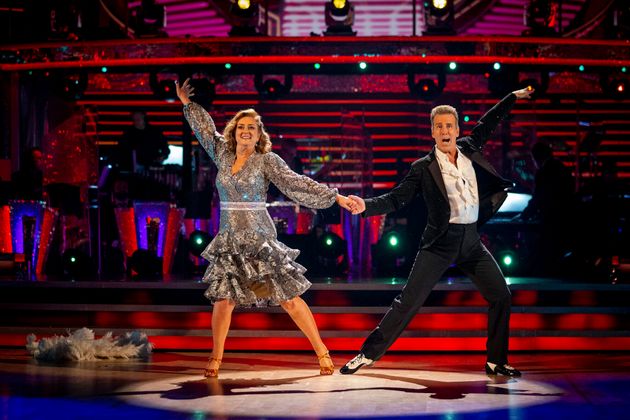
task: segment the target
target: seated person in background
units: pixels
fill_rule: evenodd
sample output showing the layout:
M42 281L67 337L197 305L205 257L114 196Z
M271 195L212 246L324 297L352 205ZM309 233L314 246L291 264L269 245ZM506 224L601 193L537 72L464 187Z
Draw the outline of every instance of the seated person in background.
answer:
M137 111L132 113L133 124L123 135L119 140L118 155L118 166L120 171L127 172L141 172L151 166L160 166L164 160L168 157L169 153L168 143L159 129L151 124L147 121L146 113L142 111Z
M12 174L13 193L13 198L25 200L43 200L43 157L42 150L37 147L33 147L26 150L22 156L20 169Z

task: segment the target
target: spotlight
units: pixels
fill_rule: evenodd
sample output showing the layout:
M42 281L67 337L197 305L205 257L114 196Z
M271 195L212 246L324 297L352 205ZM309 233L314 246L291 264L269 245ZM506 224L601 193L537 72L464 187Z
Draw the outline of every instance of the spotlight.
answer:
M454 0L433 0L424 3L424 9L426 26L425 35L454 35L455 33L453 28L454 18Z
M408 74L408 86L411 94L426 100L431 100L437 98L442 92L446 83L446 77L443 71L437 74L437 79L425 78L415 81L415 74L411 73Z
M159 75L155 73L151 73L149 77L150 85L153 92L156 97L162 99L169 101L173 101L177 98L176 93L175 84L175 80L177 80L177 75Z
M500 264L502 269L507 272L513 272L517 269L518 263L518 256L514 251L510 250L505 250L498 253L498 260Z
M332 36L352 36L356 35L356 31L351 30L354 23L354 5L348 0L330 0L325 7L325 21L327 28L323 35Z
M165 6L161 4L157 4L156 0L142 0L140 5L132 11L132 14L135 18L135 32L138 37L152 37L161 36L165 35L164 28L166 25L166 10Z
M374 265L377 273L382 274L386 274L405 275L409 268L409 264L413 259L413 255L410 254L409 243L407 235L404 231L398 228L394 228L384 234L375 245L372 245L372 253Z
M143 249L137 249L132 255L128 262L129 266L128 267L132 278L147 279L159 279L162 275L162 267L163 263L162 258L158 257L154 252Z
M313 274L324 275L339 274L343 272L347 266L347 261L346 257L347 251L347 242L333 232L324 232L319 235L315 235L316 241L314 249L316 258L312 262L314 266Z
M85 279L95 274L95 268L90 257L85 253L80 250L75 248L72 248L65 251L62 256L62 265L64 277L72 280Z
M284 84L279 80L275 78L268 78L264 80L262 74L256 74L254 80L256 89L262 97L272 100L276 99L289 93L292 87L292 75L288 74L284 76Z
M547 0L530 0L525 10L525 23L528 29L523 32L523 35L538 36L552 36L557 35L556 26L558 23L558 3Z
M600 84L603 92L613 98L624 98L628 96L628 92L630 81L629 79L625 78L625 76L615 75L610 75L602 74L600 77Z
M257 27L259 15L259 5L251 0L232 0L229 10L232 27L228 34L230 36L256 36L260 35Z
M211 241L212 239L211 235L206 232L199 230L195 230L190 234L189 239L189 248L191 253L196 257L200 257L202 252L204 251Z

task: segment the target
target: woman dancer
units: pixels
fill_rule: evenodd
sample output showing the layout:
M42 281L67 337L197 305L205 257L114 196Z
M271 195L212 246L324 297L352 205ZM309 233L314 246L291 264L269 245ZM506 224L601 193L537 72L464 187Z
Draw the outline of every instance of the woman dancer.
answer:
M202 107L190 100L194 90L187 79L180 87L176 81L176 92L184 107L184 114L199 141L218 168L216 183L220 198L220 231L201 255L210 262L202 281L210 284L204 295L214 303L212 315L213 351L204 372L204 377L217 377L234 306L253 306L280 305L291 317L313 346L319 362L321 375L333 374L334 366L327 349L322 341L313 316L308 306L299 296L312 285L304 276L305 268L294 261L300 251L289 248L277 240L275 227L266 209L265 201L269 183L273 182L284 194L299 204L314 208L327 208L336 203L352 211L353 203L333 189L292 171L280 157L271 151L270 137L265 130L260 116L252 109L240 111L228 123L222 136L218 133L211 117Z

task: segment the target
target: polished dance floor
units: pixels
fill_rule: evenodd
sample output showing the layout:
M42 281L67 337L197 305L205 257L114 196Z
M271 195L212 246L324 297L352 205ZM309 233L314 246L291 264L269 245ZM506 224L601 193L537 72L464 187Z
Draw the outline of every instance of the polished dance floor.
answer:
M24 349L2 349L0 353L0 369L2 400L0 407L1 419L140 419L281 418L374 418L415 417L447 419L497 418L514 419L573 418L626 419L630 408L630 354L626 352L525 352L512 354L511 363L525 373L519 380L486 376L482 371L484 356L480 353L394 353L387 355L373 367L362 369L354 375L319 376L315 356L302 352L280 353L226 352L219 379L204 380L200 375L207 355L195 352L155 352L150 360L124 360L63 363L46 363L33 360ZM334 353L333 358L338 368L351 357L351 353Z

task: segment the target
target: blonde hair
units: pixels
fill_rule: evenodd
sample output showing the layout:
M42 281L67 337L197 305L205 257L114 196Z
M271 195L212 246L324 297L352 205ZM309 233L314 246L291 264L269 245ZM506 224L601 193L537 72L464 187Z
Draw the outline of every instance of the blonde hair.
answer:
M256 152L263 154L270 152L272 149L272 145L269 134L265 130L261 117L255 110L250 108L250 109L241 110L229 121L224 130L224 136L228 143L228 148L232 153L236 153L237 141L236 143L235 133L238 122L245 117L249 117L253 118L257 124L261 134L259 139L255 147Z
M456 127L459 128L458 121L458 115L457 110L453 107L449 105L440 105L435 107L434 107L431 112L430 117L431 127L433 128L434 121L434 117L437 115L442 114L449 114L454 116L455 118L456 123Z

